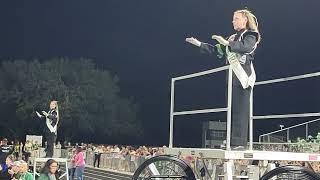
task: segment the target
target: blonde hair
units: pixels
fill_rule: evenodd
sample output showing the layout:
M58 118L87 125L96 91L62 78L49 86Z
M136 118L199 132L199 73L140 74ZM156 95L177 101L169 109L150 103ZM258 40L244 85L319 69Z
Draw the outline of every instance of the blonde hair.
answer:
M258 44L261 40L261 36L258 28L258 21L255 15L250 11L246 9L241 9L243 10L237 10L233 13L240 13L247 18L247 22L246 27L247 28L258 34L258 35L257 39L258 38L257 42Z

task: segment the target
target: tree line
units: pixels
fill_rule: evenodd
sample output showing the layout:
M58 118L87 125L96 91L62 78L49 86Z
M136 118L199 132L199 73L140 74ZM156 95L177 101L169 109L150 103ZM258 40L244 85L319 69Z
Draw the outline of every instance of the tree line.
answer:
M49 110L49 101L57 100L59 105L60 119L58 133L58 137L62 138L67 141L77 141L84 139L90 141L100 138L101 141L106 137L132 137L141 135L143 132L141 124L137 117L138 109L138 104L134 102L133 98L120 97L119 78L108 71L97 67L92 60L84 59L76 59L72 60L64 58L54 58L47 60L34 60L30 61L24 60L2 61L0 69L0 135L5 136L11 136L17 139L23 139L26 134L42 134L45 127L45 121L37 118L35 111Z

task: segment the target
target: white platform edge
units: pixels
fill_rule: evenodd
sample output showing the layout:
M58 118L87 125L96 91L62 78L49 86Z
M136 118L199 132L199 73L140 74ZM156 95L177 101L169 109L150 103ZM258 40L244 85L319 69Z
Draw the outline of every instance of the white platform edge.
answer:
M176 155L180 155L184 156L193 155L199 157L201 152L203 158L223 159L238 160L242 159L251 160L271 160L296 161L320 161L320 154L312 153L299 153L287 152L265 151L257 151L253 150L253 151L248 150L244 151L230 151L218 149L214 149L194 148L165 148L165 154Z

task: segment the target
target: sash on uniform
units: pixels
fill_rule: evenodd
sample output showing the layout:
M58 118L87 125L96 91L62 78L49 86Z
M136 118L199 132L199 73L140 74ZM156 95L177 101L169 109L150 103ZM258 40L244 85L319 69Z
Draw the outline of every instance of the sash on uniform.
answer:
M227 47L226 50L227 59L229 63L232 70L235 74L244 89L248 88L250 85L253 89L256 78L256 76L255 71L252 62L250 66L251 68L251 74L249 77L247 74L240 63L239 59L241 58L239 53L230 52Z
M57 127L57 125L53 126L51 124L52 120L48 118L46 118L46 124L50 131L50 132L55 133L56 133Z
M252 62L250 62L251 74L249 77L248 75L243 68L240 62L241 62L245 63L246 54L247 55L253 53L257 46L257 43L256 43L251 52L247 53L244 55L238 54L240 53L230 52L227 46L226 51L226 56L232 70L235 74L244 89L248 88L250 85L253 89L256 79L256 76L254 68ZM235 34L231 36L230 36L229 40L233 40L235 36ZM239 38L239 41L241 41L243 34L247 31L244 31ZM243 61L244 58L244 62Z
M57 134L57 130L58 120L58 114L57 117L57 122L54 127L53 125L52 127L52 120L47 117L46 118L46 124L51 133L53 133ZM49 112L50 114L50 111Z

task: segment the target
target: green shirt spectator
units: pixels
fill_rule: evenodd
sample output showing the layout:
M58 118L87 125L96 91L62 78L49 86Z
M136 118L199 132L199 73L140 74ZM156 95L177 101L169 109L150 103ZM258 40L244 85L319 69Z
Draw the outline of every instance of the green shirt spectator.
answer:
M21 173L21 177L20 175L19 180L33 180L33 174L32 174L29 172L28 171L29 168L28 163L24 162L22 162L20 166L20 170L19 172Z
M33 180L33 174L30 173L30 172L26 172L22 174L21 174L19 178L19 180Z

